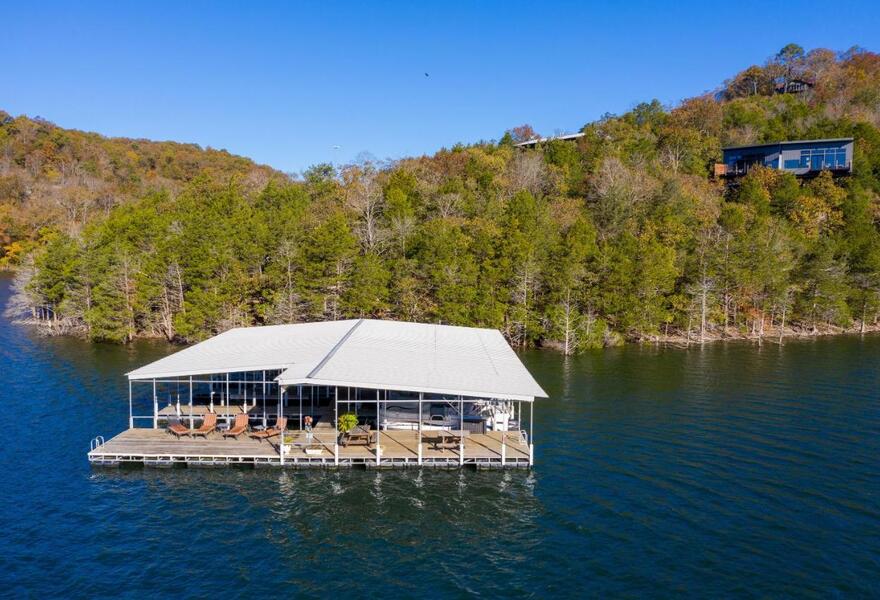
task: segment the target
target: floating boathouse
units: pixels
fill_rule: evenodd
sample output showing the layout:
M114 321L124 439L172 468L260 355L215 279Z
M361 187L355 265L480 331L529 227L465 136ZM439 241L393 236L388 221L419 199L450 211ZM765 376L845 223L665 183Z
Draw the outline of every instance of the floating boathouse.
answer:
M498 330L392 321L362 319L233 329L129 372L129 428L111 439L93 438L88 458L93 465L114 466L124 464L212 466L229 465L277 466L458 467L528 467L534 464L533 416L534 398L547 397Z

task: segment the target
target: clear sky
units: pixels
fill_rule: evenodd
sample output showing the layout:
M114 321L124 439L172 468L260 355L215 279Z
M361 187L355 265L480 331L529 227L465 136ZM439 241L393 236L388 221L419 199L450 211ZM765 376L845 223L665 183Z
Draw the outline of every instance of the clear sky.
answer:
M292 173L319 162L348 163L364 151L380 159L434 152L457 143L499 138L507 128L529 122L541 134L576 130L607 112L623 112L638 102L655 98L669 104L717 87L725 78L754 63L761 63L788 42L844 50L854 45L880 51L880 11L875 1L848 0L844 2L666 2L588 3L494 2L428 3L416 2L189 2L35 3L1 0L0 107L13 114L39 115L62 126L113 135L193 142L240 154Z

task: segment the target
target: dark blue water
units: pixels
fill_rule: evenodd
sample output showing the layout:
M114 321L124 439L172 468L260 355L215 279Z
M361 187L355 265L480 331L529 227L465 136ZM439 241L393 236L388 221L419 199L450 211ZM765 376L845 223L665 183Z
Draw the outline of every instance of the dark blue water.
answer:
M215 470L91 469L85 458L91 436L115 434L127 425L127 387L122 372L172 350L165 345L145 343L124 347L36 337L30 332L0 320L0 400L4 424L0 474L0 596L100 597L241 596L367 597L564 596L880 597L880 337L848 337L763 345L721 344L687 350L627 347L565 360L553 352L530 352L522 357L552 398L537 405L537 466L532 472ZM8 293L8 279L0 279L0 303Z

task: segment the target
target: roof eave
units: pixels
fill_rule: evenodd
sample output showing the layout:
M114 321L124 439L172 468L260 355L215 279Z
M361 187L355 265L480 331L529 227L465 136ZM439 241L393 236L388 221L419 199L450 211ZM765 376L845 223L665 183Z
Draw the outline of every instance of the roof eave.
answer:
M227 374L245 372L269 370L286 370L292 366L288 363L277 364L238 366L233 368L213 370L209 371L199 370L168 371L155 373L150 373L138 375L136 370L126 373L126 377L131 381L147 381L155 379L162 379L180 377L186 377L200 375L206 375Z
M850 137L846 138L831 138L811 140L795 140L775 142L759 144L741 145L737 146L723 147L721 151L739 150L749 148L765 148L769 147L815 143L823 143L854 142L854 138Z
M546 393L541 388L541 393L532 395L528 394L500 393L495 391L440 388L428 386L404 386L397 384L392 385L373 382L364 382L311 378L294 378L284 379L280 376L276 378L280 386L305 385L348 387L365 389L388 390L464 396L482 398L491 398L532 402L538 397L547 398Z

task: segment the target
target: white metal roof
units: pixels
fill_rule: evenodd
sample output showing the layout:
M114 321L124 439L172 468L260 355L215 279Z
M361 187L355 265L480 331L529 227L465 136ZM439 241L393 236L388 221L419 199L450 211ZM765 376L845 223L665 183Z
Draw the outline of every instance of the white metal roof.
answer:
M577 133L563 134L562 135L545 137L535 138L514 144L515 147L520 147L533 146L541 143L545 143L554 140L571 140L583 137L585 134L581 132Z
M416 391L446 394L526 400L547 396L497 330L454 326L377 320L350 320L234 329L128 373L129 379L138 380L241 371L284 369L278 380L282 385L313 384Z
M189 347L128 373L129 380L155 379L206 374L294 368L305 374L315 367L357 321L333 321L329 322L240 328L232 329L202 342Z

